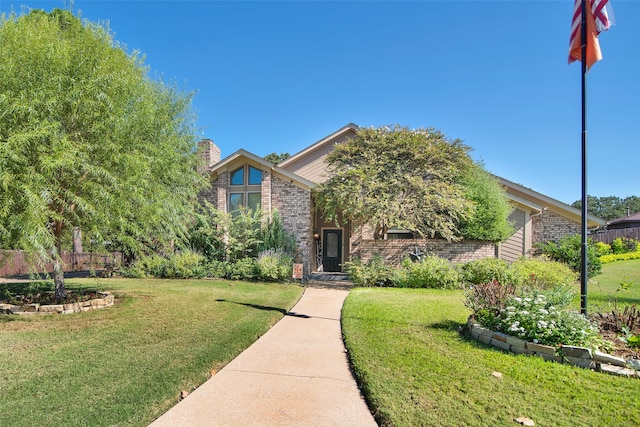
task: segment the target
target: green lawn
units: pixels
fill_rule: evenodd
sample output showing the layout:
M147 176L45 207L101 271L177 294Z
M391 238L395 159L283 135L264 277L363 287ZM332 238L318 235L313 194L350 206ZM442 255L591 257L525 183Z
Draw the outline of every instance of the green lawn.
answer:
M640 421L640 380L609 376L604 374L544 361L539 358L508 354L460 336L457 327L465 322L469 312L463 305L461 291L372 288L361 288L352 291L345 302L342 320L345 339L358 381L371 406L376 408L376 418L381 425L408 426L517 426L513 419L523 416L533 419L536 426L634 426ZM501 379L491 376L494 371L504 374Z
M636 260L619 261L602 265L602 274L592 278L588 284L588 303L590 306L589 312L604 311L610 311L612 299L617 299L619 304L624 305L636 304L640 306L640 259ZM628 290L616 292L619 287L620 282L632 283Z
M69 287L91 287L110 291L120 298L112 308L76 314L35 317L1 316L0 322L0 426L125 426L145 426L176 403L181 390L190 390L206 380L211 369L220 369L275 324L298 300L303 289L296 285L264 284L220 281L95 279L69 282Z

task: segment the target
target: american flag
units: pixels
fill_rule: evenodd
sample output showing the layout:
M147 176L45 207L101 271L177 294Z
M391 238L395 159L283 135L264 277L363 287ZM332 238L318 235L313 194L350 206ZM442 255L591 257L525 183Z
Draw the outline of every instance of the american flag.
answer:
M612 24L613 14L608 0L588 0L586 5L587 13L586 19L587 33L587 65L589 68L596 62L602 58L597 36L603 31L608 30ZM571 27L570 42L569 63L578 60L582 60L581 39L581 25L582 21L581 10L582 0L575 0L574 10Z

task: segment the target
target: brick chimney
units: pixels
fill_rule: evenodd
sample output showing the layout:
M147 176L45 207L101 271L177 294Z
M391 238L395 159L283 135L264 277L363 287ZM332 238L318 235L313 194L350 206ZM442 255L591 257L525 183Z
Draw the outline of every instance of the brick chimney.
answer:
M202 139L198 144L198 156L201 162L200 166L198 170L200 173L204 173L221 160L221 152L219 148L214 144L212 140L208 139Z

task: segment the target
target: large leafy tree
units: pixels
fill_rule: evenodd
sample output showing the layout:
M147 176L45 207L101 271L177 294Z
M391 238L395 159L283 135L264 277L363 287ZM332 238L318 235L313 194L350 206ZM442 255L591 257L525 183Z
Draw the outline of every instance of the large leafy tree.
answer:
M587 196L587 206L589 213L605 220L609 221L626 216L627 214L627 208L631 214L632 213L640 212L640 197L636 196L630 196L625 198L621 198L617 196L607 196L603 197ZM581 209L583 201L579 200L573 203L572 206L578 209Z
M53 262L57 298L66 296L60 255L63 237L76 226L98 241L117 236L119 242L134 251L180 239L186 231L184 217L190 213L203 179L197 174L195 150L196 133L191 112L191 97L149 76L149 71L137 53L129 54L115 41L106 27L77 18L71 11L55 10L51 13L35 10L27 14L3 16L0 21L0 243L37 253L42 261Z
M466 189L465 196L473 202L473 212L470 217L461 221L460 228L462 236L469 239L498 242L507 239L513 232L513 227L509 220L509 216L513 210L513 206L500 182L488 172L484 168L481 164L475 164L463 177L462 182Z
M468 153L470 149L458 139L449 139L441 131L431 128L413 130L400 126L377 128L360 128L355 137L337 146L327 157L330 178L319 187L316 197L327 218L334 221L347 220L359 225L368 224L374 228L374 238L381 240L391 226L411 230L424 237L438 237L453 241L468 238L497 241L502 240L509 235L510 227L507 220L511 207L502 188L480 165L473 162Z

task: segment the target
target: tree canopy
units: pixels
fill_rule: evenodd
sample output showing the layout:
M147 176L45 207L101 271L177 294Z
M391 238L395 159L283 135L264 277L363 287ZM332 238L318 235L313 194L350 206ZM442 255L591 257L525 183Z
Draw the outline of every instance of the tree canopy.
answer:
M636 196L630 196L625 198L621 198L616 196L597 197L593 196L587 196L587 207L589 214L590 214L603 219L609 221L623 217L627 215L627 207L631 214L638 212L640 212L640 197ZM583 201L579 200L573 203L572 206L578 209L581 209Z
M277 164L287 159L292 156L287 152L281 153L272 152L264 157L264 159L269 161L272 163Z
M117 236L120 244L133 251L163 244L183 236L186 230L184 217L191 212L197 193L205 181L196 171L195 143L197 139L191 107L191 96L150 77L142 57L137 53L128 54L113 38L108 29L98 24L82 20L69 11L57 9L50 13L38 10L22 15L3 15L0 21L0 241L2 245L36 252L43 261L53 261L57 297L63 297L65 292L60 257L62 236L76 226L98 241Z
M481 165L475 164L468 154L470 149L458 139L451 140L440 131L432 128L412 130L405 127L396 126L379 128L360 128L355 137L339 145L326 157L331 177L319 187L316 197L328 220L336 221L341 217L358 225L369 224L374 227L374 238L383 238L389 228L394 227L411 230L423 237L438 237L453 241L463 237L500 240L506 237L505 232L508 228L507 218L510 210L505 208L504 190L484 170ZM487 199L501 202L499 207L483 205Z

